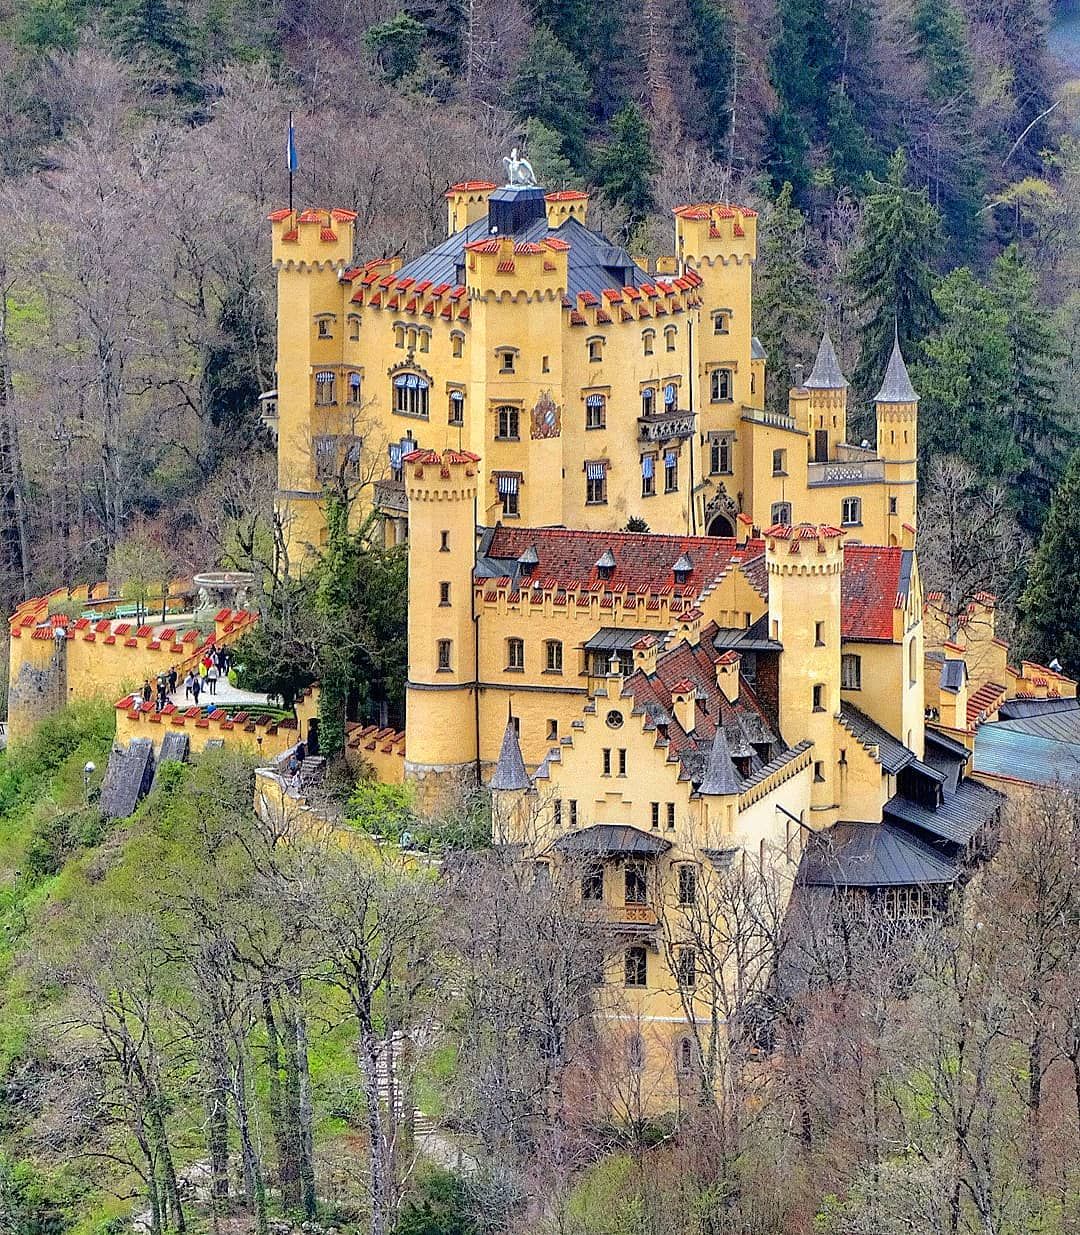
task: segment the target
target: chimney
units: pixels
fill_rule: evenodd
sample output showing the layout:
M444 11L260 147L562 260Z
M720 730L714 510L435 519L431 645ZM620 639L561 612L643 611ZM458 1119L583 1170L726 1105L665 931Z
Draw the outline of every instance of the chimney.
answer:
M717 683L725 698L731 703L736 703L739 698L739 689L741 658L736 652L729 650L720 657L716 664L716 673Z
M634 644L633 653L635 670L639 670L648 676L655 674L659 640L651 634L646 634Z
M683 612L679 620L678 634L689 646L694 647L700 642L701 624L703 613L697 607Z
M671 699L674 718L687 734L692 733L696 727L696 689L693 683L688 680L683 680L673 685Z

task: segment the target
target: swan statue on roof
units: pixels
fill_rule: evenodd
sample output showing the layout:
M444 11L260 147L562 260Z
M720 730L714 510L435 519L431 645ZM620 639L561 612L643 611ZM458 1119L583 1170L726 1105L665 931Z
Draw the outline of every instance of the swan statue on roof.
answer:
M518 148L513 148L509 157L504 157L503 162L506 172L508 185L515 186L535 187L537 183L534 171L528 160L519 156Z

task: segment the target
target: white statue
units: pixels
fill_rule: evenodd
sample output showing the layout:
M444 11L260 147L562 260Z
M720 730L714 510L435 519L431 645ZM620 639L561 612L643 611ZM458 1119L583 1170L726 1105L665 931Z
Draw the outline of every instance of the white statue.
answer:
M511 186L526 186L535 187L537 183L533 169L528 160L519 157L516 146L509 157L504 157L503 161L507 176L507 183Z

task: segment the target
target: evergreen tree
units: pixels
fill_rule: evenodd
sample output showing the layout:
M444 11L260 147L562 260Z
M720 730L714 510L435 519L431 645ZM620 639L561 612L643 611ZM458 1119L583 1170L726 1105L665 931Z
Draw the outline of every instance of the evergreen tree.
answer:
M1069 675L1080 676L1080 453L1079 449L1072 454L1063 477L1054 495L1019 608L1026 641L1033 656L1044 664L1057 657Z
M590 93L588 78L581 66L549 28L541 27L534 32L519 64L510 91L515 110L523 122L534 118L558 135L564 155L575 169L582 170L585 164L585 139Z
M166 0L111 0L106 11L106 30L123 57L157 80L156 93L170 92L178 97L193 101L201 95L193 29L182 6Z
M734 22L727 0L687 0L687 23L677 34L681 43L680 51L688 65L695 85L700 93L701 104L686 119L688 130L718 159L726 156L726 145L731 123L731 83L734 64Z
M558 190L583 187L583 181L563 154L560 136L534 117L526 123L525 152L534 170L538 183L551 190Z
M937 317L933 297L933 266L940 250L940 215L930 203L925 191L907 184L907 160L903 150L897 150L891 159L885 181L872 180L849 273L857 306L867 317L853 385L867 398L876 390L885 371L896 331L906 357L916 355L920 341Z
M791 384L794 365L808 353L815 325L819 323L821 315L806 254L807 238L805 217L792 203L793 191L791 183L785 183L775 202L765 211L759 227L759 258L755 271L755 325L759 339L768 354L767 404L771 408L786 410L788 390Z
M414 73L418 66L426 35L426 30L423 24L405 12L400 12L392 18L368 28L364 34L364 43L378 63L387 81L397 81Z
M655 203L652 178L659 168L652 151L650 131L643 115L637 105L629 104L613 120L609 142L598 151L593 163L597 182L607 196L625 208L631 227L639 225L653 208Z
M913 381L922 398L920 409L920 439L924 458L954 454L967 460L991 480L1008 481L1021 463L1013 434L1009 385L1010 355L1007 315L988 288L984 287L967 267L959 267L942 280L933 293L941 324L923 343L924 362L914 368Z
M1053 490L1076 443L1076 432L1059 411L1053 364L1061 349L1059 338L1050 313L1039 303L1038 276L1013 243L993 263L989 277L989 289L1005 316L1009 361L1007 394L1011 404L1013 436L1021 456L1016 490L1021 524L1030 534L1037 534L1046 514Z

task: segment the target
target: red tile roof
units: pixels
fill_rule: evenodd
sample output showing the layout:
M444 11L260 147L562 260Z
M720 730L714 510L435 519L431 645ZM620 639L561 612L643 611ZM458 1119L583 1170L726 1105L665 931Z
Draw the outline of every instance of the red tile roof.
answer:
M588 194L584 192L575 190L563 190L552 192L545 194L545 200L549 202L561 202L581 200L588 200Z
M1004 687L996 683L986 682L969 698L967 705L967 721L969 729L973 728L998 709L1004 701L1007 693Z
M896 547L880 547L848 544L844 549L844 570L842 578L842 601L841 632L844 639L890 641L894 638L893 615L896 608L903 605L902 586L904 548Z
M497 186L493 182L489 182L484 180L473 180L456 183L450 186L444 196L450 197L457 193L464 192L477 192L494 190Z

